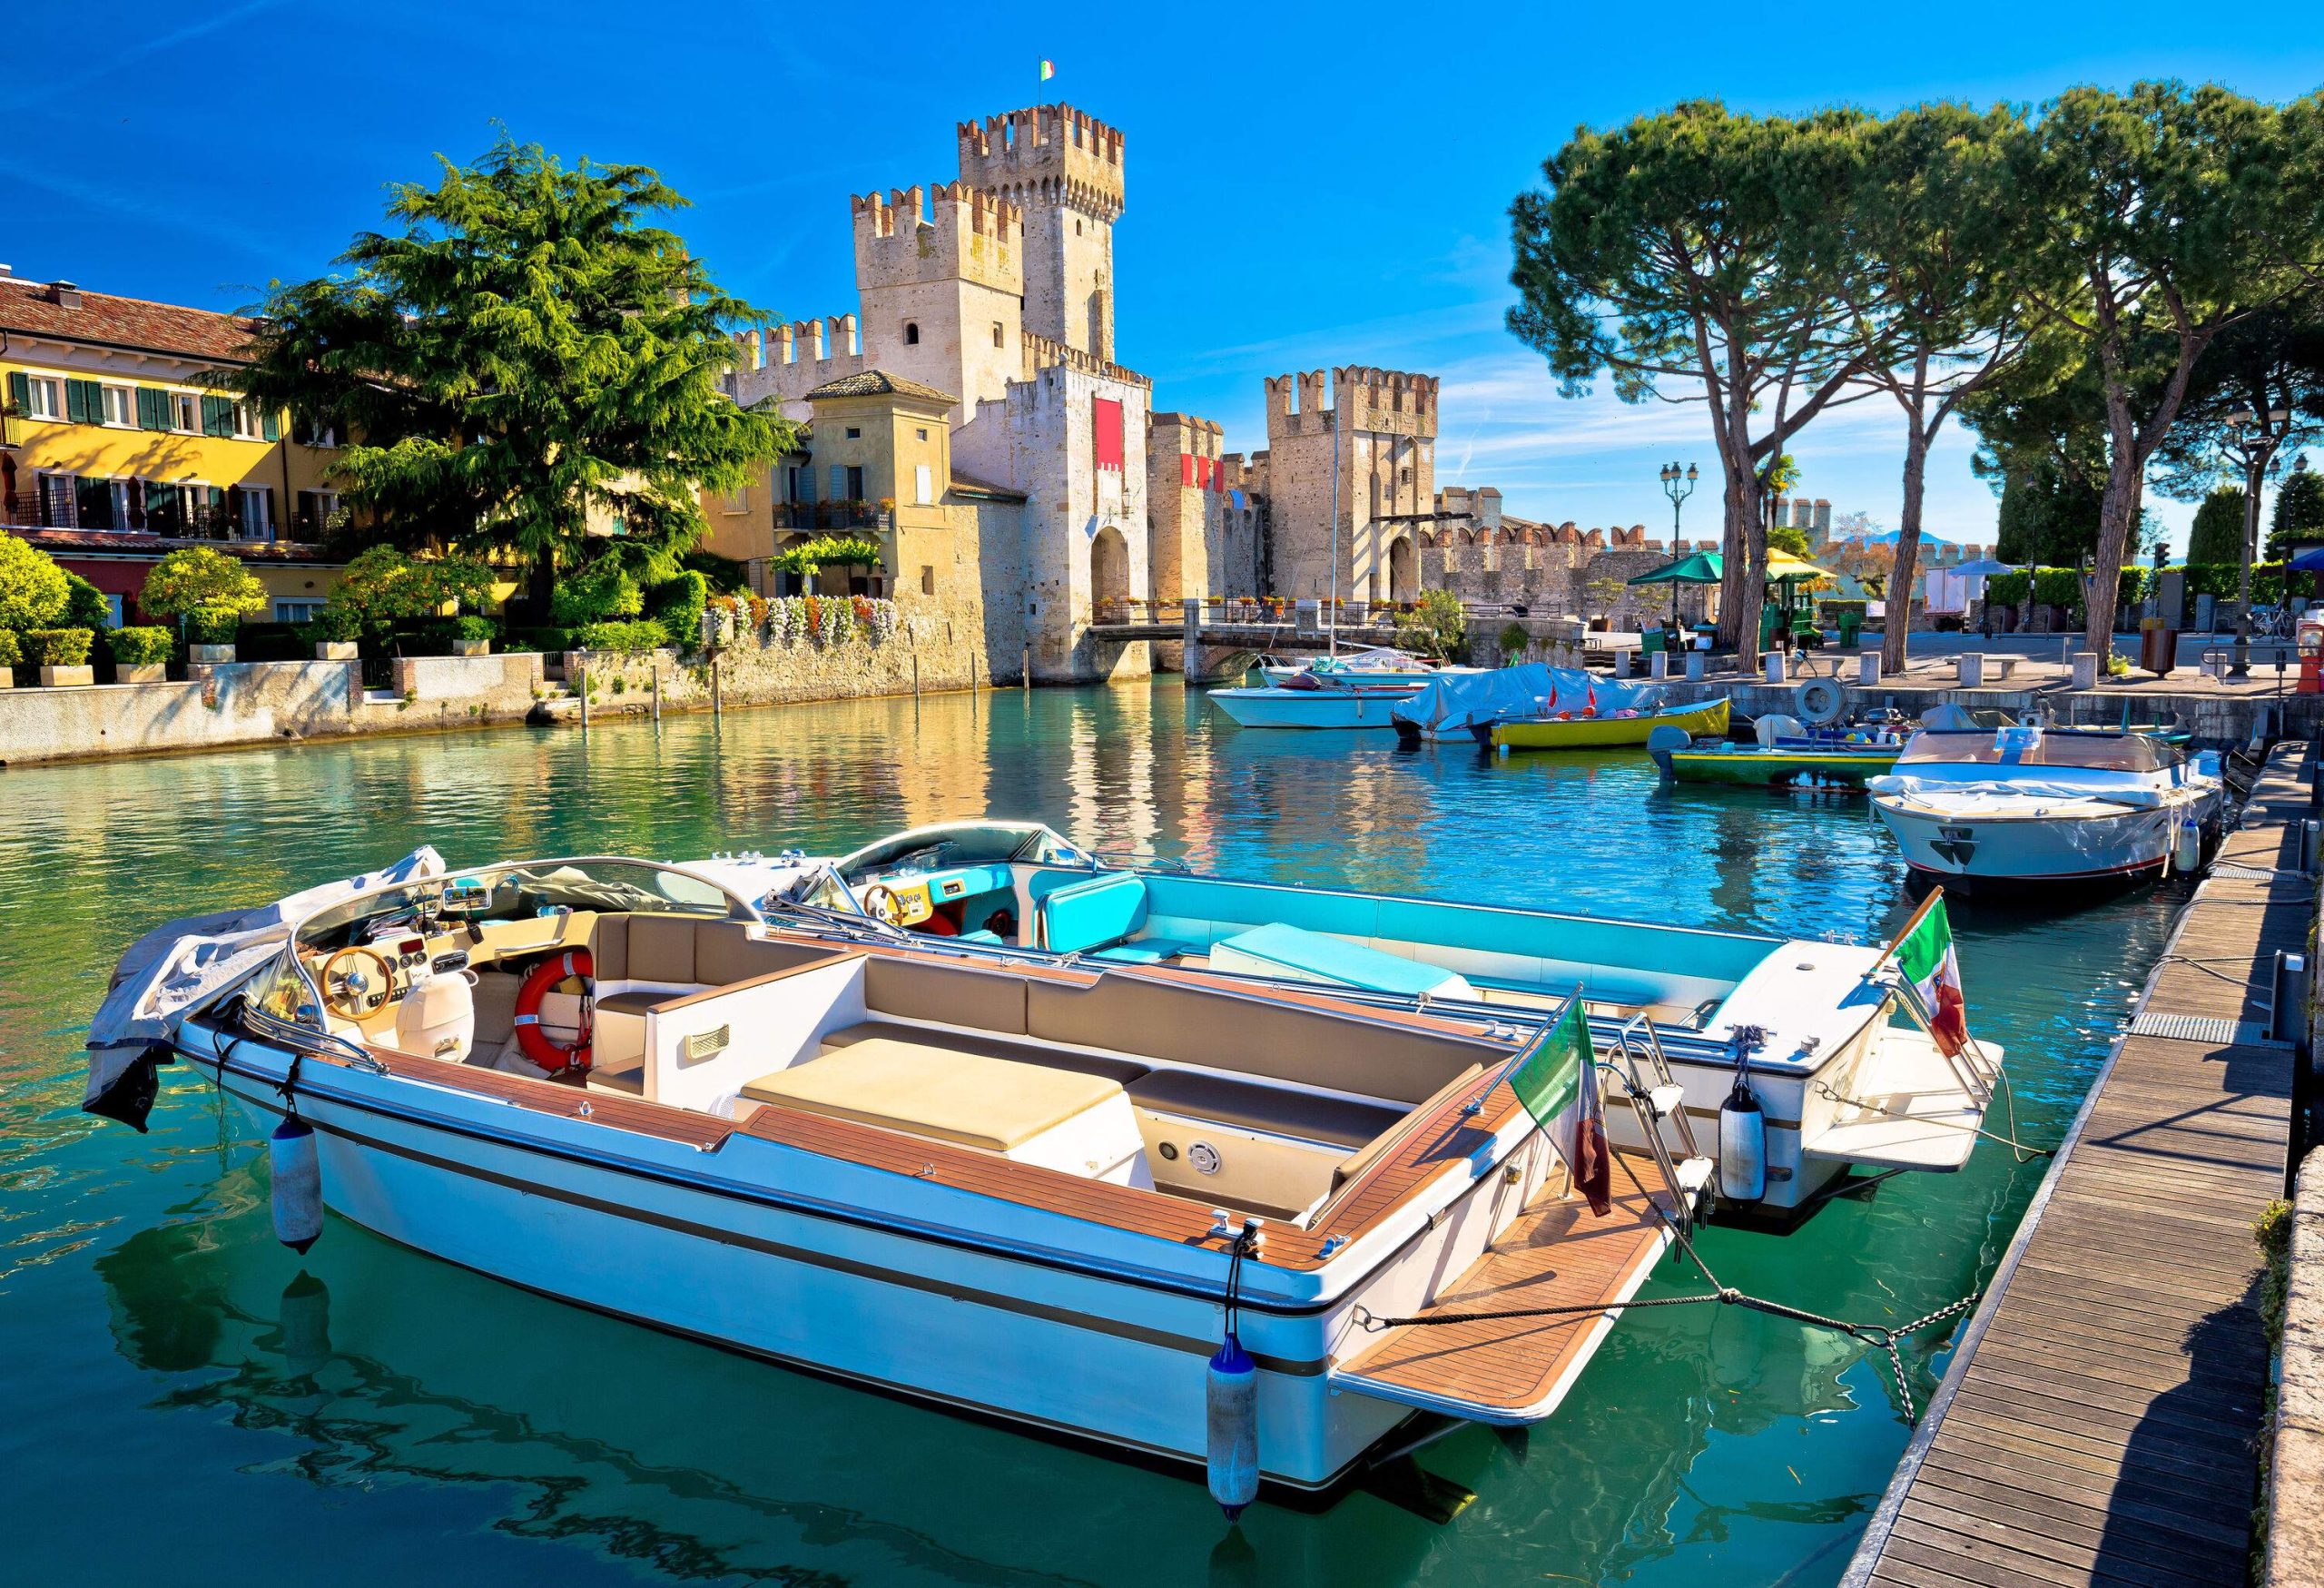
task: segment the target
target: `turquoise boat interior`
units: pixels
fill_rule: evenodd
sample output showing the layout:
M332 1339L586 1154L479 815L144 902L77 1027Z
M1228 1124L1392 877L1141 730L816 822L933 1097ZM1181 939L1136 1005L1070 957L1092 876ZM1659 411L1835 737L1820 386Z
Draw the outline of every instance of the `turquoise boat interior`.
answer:
M1131 965L1181 965L1311 981L1400 997L1429 996L1541 1007L1579 990L1596 1013L1648 1013L1658 1025L1697 1028L1784 944L1780 939L1469 903L1198 876L1158 866L1109 864L1039 825L970 822L917 830L881 841L812 871L786 895L786 902L867 914L915 934Z

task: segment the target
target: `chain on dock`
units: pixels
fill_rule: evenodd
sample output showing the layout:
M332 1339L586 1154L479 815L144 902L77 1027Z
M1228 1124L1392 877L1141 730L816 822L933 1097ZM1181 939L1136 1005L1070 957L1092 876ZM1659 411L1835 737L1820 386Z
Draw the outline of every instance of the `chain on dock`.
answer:
M1692 1295L1614 1302L1567 1304L1542 1307L1382 1318L1358 1304L1352 1316L1357 1327L1371 1334L1399 1327L1437 1327L1478 1322L1594 1314L1614 1316L1627 1309L1714 1303L1731 1305L1838 1332L1883 1351L1887 1357L1909 1422L1917 1423L1920 1414L1899 1342L1918 1331L1974 1307L1984 1293L1978 1290L1905 1324L1892 1326L1850 1322L1748 1294L1719 1282L1676 1220L1647 1191L1625 1161L1624 1172L1670 1228L1680 1248L1715 1288Z

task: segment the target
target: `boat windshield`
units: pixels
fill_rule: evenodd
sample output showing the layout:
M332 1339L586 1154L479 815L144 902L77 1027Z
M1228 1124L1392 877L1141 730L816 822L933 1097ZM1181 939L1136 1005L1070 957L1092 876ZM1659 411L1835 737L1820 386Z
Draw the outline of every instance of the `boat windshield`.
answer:
M436 877L349 900L310 916L296 931L300 948L322 951L366 942L400 927L430 933L452 924L468 925L551 915L562 911L622 912L697 915L715 919L751 920L751 912L724 891L692 874L646 862L596 858L517 863Z
M1949 730L1925 729L1915 735L1898 757L1898 769L1918 764L2042 766L2145 773L2162 770L2177 760L2177 755L2153 739L2137 735L2087 733L2047 734L2033 728L2005 727L2000 729Z
M838 863L838 870L851 887L883 877L921 874L940 870L1021 860L1036 863L1081 863L1088 859L1049 829L1037 824L968 824L917 830L885 840L847 856Z

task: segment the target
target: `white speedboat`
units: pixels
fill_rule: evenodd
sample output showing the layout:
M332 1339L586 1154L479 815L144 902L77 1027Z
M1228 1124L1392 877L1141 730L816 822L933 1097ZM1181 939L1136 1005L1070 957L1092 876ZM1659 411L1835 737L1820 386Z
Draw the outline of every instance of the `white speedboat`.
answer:
M1373 684L1423 683L1440 675L1472 675L1482 669L1440 664L1390 646L1361 648L1315 657L1303 663L1282 663L1264 658L1258 666L1266 685L1281 686L1304 674L1320 675L1348 683Z
M1672 1236L1701 1177L1659 1150L1606 1153L1593 1126L1600 1076L1581 1006L1453 1011L1098 959L1008 962L896 933L857 939L769 922L747 893L768 871L745 861L693 869L607 857L509 863L446 875L426 852L392 872L158 930L132 949L93 1028L88 1109L143 1128L162 1064L188 1063L270 1130L278 1233L301 1250L324 1232L323 1208L420 1251L582 1306L862 1384L1200 1469L1232 1512L1265 1480L1299 1490L1328 1487L1414 1439L1413 1417L1522 1424L1552 1413ZM1482 1305L1577 1308L1477 1337L1427 1323ZM923 880L1015 886L1007 860ZM1791 977L1793 1002L1837 990L1829 971ZM1866 998L1850 1018L1884 1026L1885 999Z
M1948 1057L1931 1037L1886 950L1360 892L1228 880L1098 857L1039 824L982 821L912 829L839 858L726 856L699 865L767 912L810 911L837 935L876 941L901 932L928 951L1035 964L1154 966L1292 990L1322 986L1337 999L1400 1003L1487 1021L1505 1011L1538 1014L1577 992L1584 995L1600 1050L1614 1056L1618 1095L1638 1106L1614 1110L1608 1126L1618 1147L1649 1151L1662 1120L1682 1134L1674 1156L1717 1159L1722 1197L1778 1217L1794 1217L1855 1169L1955 1170L1969 1157L2003 1058L1992 1043ZM1748 1159L1729 1163L1717 1141L1740 1079L1760 1115Z
M1950 883L2123 883L2162 874L2178 852L2191 867L2221 822L2225 793L2215 752L2189 756L2159 739L2137 733L2050 733L2033 724L1991 728L1920 730L1906 743L1892 773L1868 781L1875 808L1915 871Z
M1302 672L1284 685L1263 687L1226 687L1207 691L1207 698L1240 726L1257 728L1352 729L1393 729L1393 707L1419 692L1423 681L1416 677L1403 683L1350 683L1333 675Z

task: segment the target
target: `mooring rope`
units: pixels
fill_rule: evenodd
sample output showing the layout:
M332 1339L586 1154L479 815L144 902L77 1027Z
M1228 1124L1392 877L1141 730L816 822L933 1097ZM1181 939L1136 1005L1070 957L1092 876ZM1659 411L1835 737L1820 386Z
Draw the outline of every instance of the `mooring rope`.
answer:
M1835 1331L1882 1350L1887 1357L1909 1422L1917 1423L1921 1415L1898 1342L1923 1329L1975 1307L1984 1293L1978 1290L1901 1326L1855 1323L1749 1295L1720 1283L1686 1233L1644 1187L1626 1159L1617 1157L1628 1178L1670 1229L1679 1248L1714 1289L1687 1296L1429 1316L1381 1317L1359 1304L1351 1315L1357 1327L1372 1334L1400 1327L1441 1327L1476 1322L1597 1314L1613 1317L1627 1309L1714 1303L1735 1306Z

